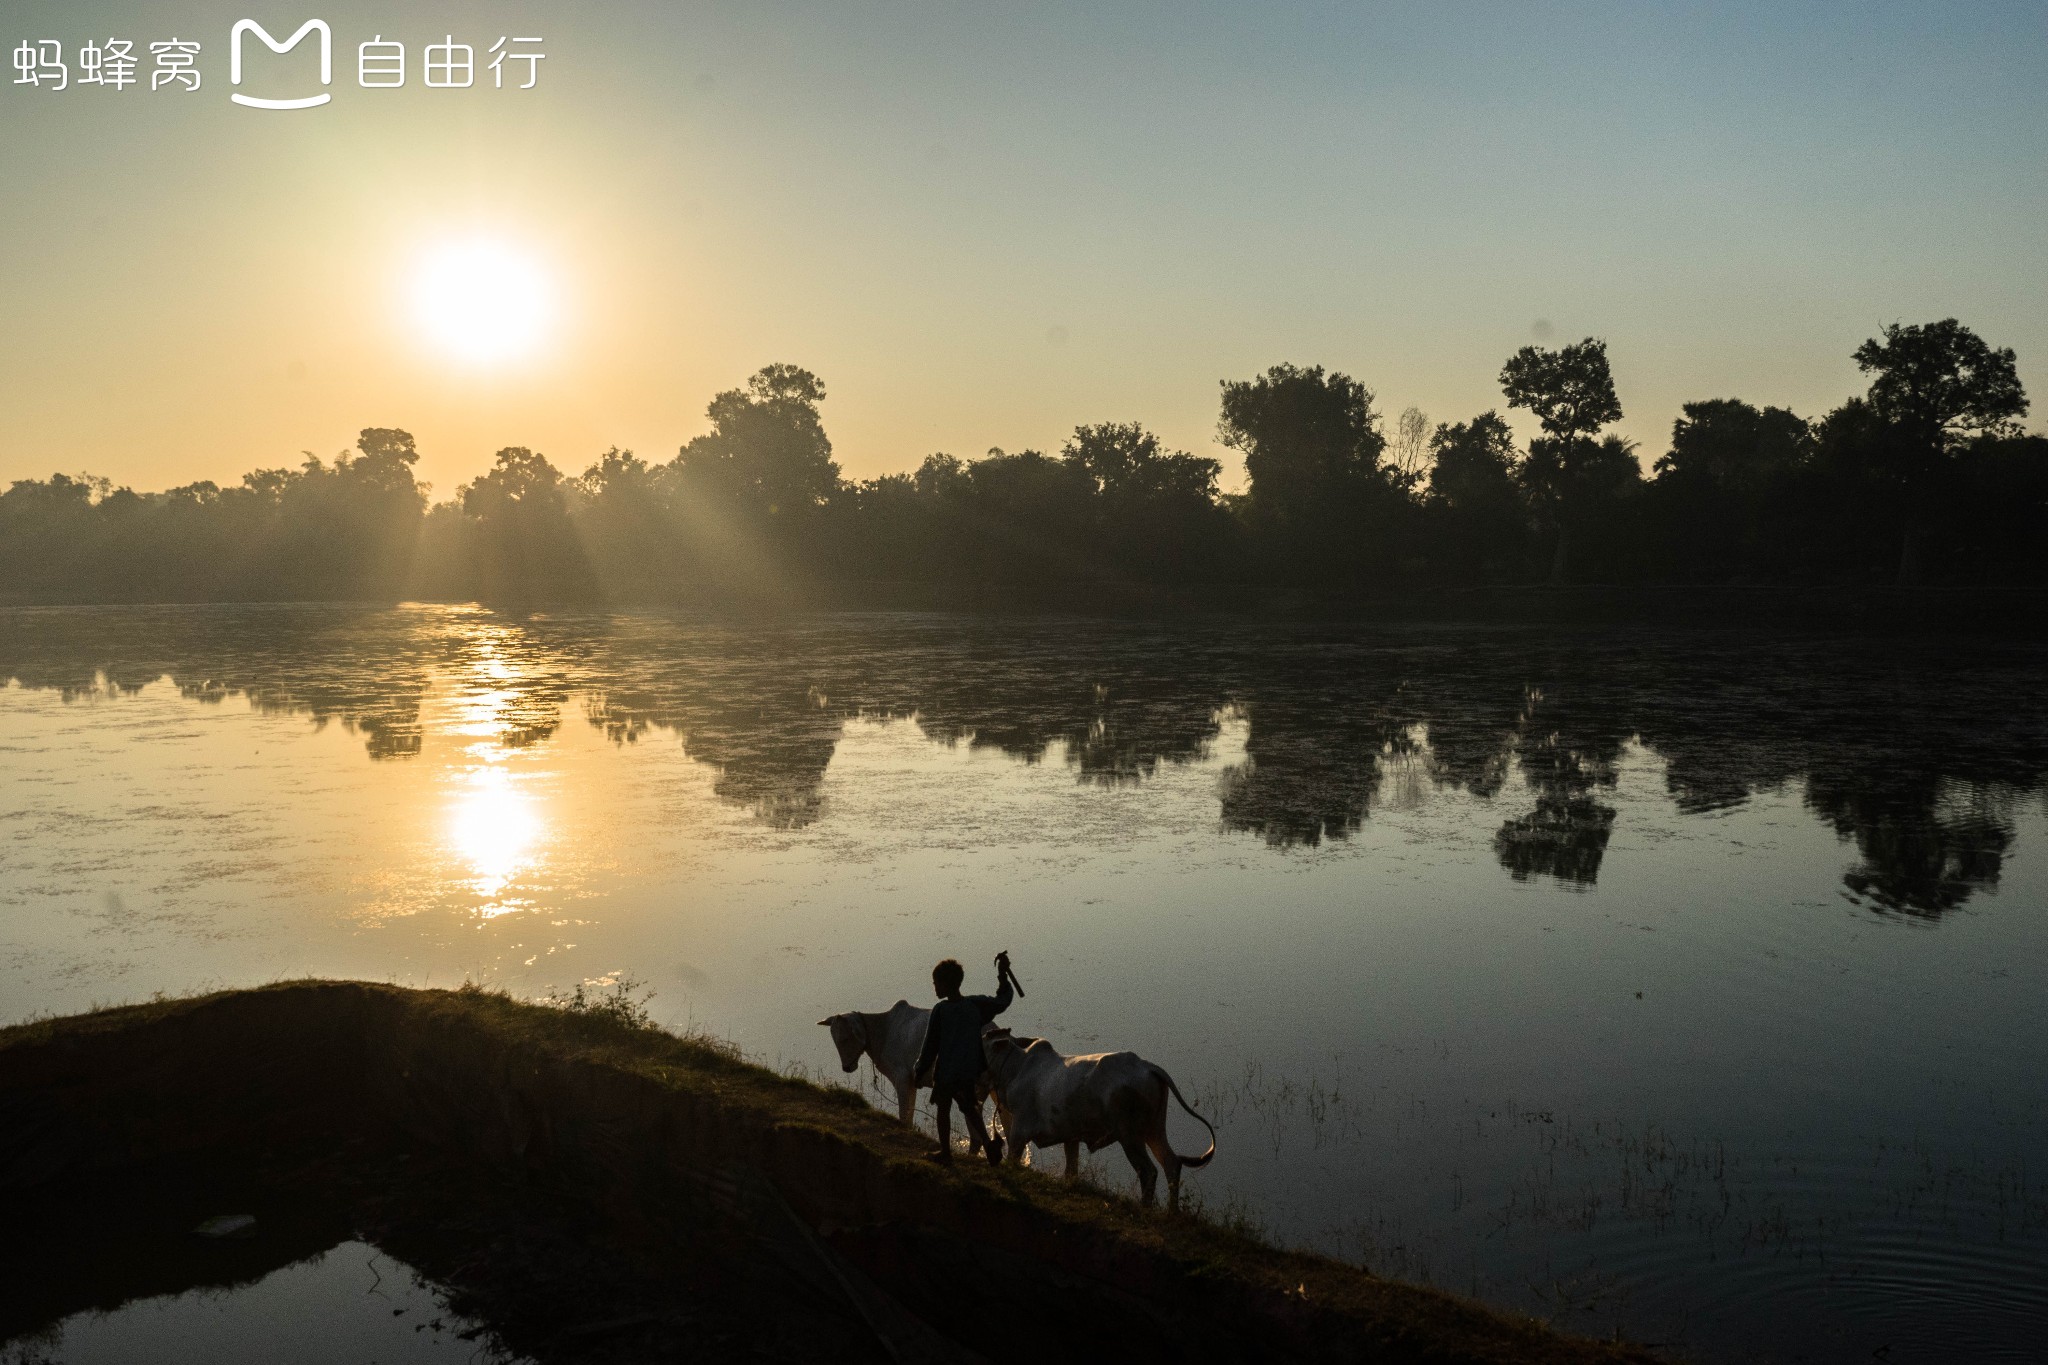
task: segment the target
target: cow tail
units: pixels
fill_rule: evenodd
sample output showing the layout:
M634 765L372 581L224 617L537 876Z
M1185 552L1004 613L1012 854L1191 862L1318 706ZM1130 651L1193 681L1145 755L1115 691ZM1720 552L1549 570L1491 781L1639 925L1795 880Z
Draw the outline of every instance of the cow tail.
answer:
M1155 1064L1152 1069L1166 1085L1173 1097L1188 1114L1204 1125L1210 1136L1209 1148L1198 1157L1183 1157L1182 1164L1187 1169L1199 1169L1207 1165L1213 1158L1216 1152L1216 1131L1209 1121L1192 1108L1183 1097L1169 1074Z

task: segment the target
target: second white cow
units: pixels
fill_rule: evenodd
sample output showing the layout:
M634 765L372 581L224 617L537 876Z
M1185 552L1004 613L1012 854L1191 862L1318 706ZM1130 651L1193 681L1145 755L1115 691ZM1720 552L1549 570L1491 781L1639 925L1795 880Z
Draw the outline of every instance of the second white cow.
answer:
M1114 1141L1120 1145L1137 1173L1144 1205L1156 1202L1156 1171L1147 1149L1166 1170L1169 1208L1178 1211L1180 1178L1183 1169L1199 1169L1213 1159L1216 1150L1214 1126L1189 1106L1165 1070L1130 1051L1067 1057L1043 1039L1024 1039L993 1032L983 1038L995 1094L1002 1112L1012 1160L1016 1159L1026 1141L1041 1147L1064 1146L1066 1179L1078 1177L1079 1147L1084 1143L1092 1153ZM1209 1149L1198 1157L1183 1157L1172 1150L1165 1131L1168 1095L1210 1132Z

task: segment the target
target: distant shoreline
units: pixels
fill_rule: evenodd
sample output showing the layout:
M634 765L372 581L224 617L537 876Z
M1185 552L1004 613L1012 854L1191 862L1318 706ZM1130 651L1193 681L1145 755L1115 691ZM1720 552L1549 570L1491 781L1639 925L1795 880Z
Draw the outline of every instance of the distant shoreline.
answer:
M739 598L708 594L607 601L407 598L376 600L337 598L207 600L75 598L0 593L0 610L166 606L395 606L407 600L479 606L516 613L689 610L740 616L877 611L953 612L970 615L1063 614L1171 619L1252 617L1263 620L1375 624L1744 627L1922 633L2031 633L2048 629L2048 587L1934 587L1730 585L1504 585L1432 588L1342 596L1277 593L1265 585L1206 585L1169 593L1151 588L1096 584L1026 590L1003 584L945 584L887 581L811 585Z

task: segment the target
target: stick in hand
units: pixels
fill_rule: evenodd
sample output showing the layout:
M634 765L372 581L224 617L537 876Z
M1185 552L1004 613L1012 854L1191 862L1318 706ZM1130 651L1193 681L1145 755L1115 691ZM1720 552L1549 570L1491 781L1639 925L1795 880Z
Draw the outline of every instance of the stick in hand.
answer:
M996 954L995 963L999 973L999 982L1006 976L1019 998L1027 994L1011 968L1008 954L1006 950Z

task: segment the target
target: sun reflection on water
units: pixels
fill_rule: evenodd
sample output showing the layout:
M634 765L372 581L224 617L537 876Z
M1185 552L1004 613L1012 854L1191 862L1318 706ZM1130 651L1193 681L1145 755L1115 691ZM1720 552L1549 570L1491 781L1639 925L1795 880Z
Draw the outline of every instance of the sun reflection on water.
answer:
M472 890L487 902L478 911L486 920L528 906L528 902L503 895L516 878L536 865L546 826L532 798L520 789L516 778L500 766L485 766L468 772L450 813L448 832L452 847L470 866Z
M478 912L486 919L525 907L526 902L503 895L517 877L535 865L546 826L531 797L519 789L516 779L501 766L484 766L468 773L450 814L449 835L453 847L470 866L472 889L487 902Z
M462 748L471 766L455 776L456 786L445 824L449 847L468 868L468 887L482 901L475 913L484 922L518 910L533 908L533 900L512 893L542 861L550 826L531 784L535 775L513 771L520 751L514 736L520 733L522 714L533 700L521 693L522 672L484 641L447 732L473 741Z
M455 721L449 728L449 733L467 737L497 736L517 699L517 694L512 689L492 689L469 693L461 699ZM480 751L496 746L477 746Z

